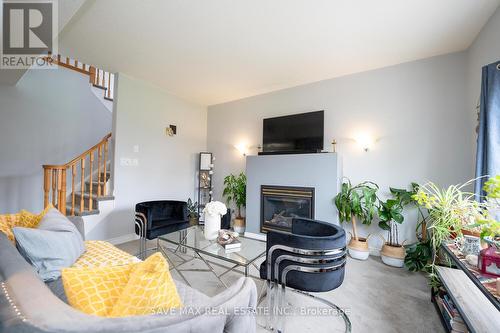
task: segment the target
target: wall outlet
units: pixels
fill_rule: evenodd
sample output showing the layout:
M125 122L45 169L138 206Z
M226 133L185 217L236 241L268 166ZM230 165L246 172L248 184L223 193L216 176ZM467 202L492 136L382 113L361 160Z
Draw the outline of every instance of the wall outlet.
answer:
M130 166L135 167L139 165L139 160L136 158L133 159L129 158L120 158L120 165L123 166Z
M139 153L139 145L134 145L133 148L133 152L135 153Z

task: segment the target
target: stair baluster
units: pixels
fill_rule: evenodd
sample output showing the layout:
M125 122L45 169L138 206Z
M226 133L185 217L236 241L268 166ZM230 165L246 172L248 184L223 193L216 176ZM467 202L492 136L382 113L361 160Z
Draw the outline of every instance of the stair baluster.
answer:
M72 215L82 215L83 213L92 211L96 209L94 201L106 195L106 184L108 180L107 166L108 152L108 143L112 134L108 134L97 144L82 154L71 161L63 165L44 165L44 203L46 207L51 200L54 207L57 207L65 216L68 212ZM78 176L77 171L78 163L80 168L80 193L76 193L76 181ZM94 192L94 179L95 162L97 162L97 187ZM71 176L71 180L68 184L68 172ZM85 199L88 199L88 206L85 205ZM80 196L77 203L76 195ZM79 210L75 207L79 203ZM97 153L97 161L94 159ZM67 197L70 190L71 194ZM87 168L86 162L89 163ZM85 172L88 168L88 173ZM87 182L88 188L86 186Z
M75 187L76 169L76 165L74 164L71 166L72 170L72 186L71 205L71 215L74 215L75 213Z
M81 159L81 188L80 207L80 212L83 212L84 210L84 198L83 196L85 188L85 157L84 157L82 158Z
M97 162L98 168L98 182L97 195L98 197L102 195L101 182L101 169L102 151L102 146L99 146L98 151L98 164Z
M94 151L91 151L89 155L89 162L90 160L89 166L90 180L88 206L88 210L91 211L92 211L93 207L92 197L93 191L93 171L94 155Z

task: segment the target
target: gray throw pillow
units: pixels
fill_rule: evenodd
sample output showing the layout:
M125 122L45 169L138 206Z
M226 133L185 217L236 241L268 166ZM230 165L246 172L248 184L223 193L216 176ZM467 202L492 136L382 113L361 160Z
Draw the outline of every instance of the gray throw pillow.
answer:
M47 281L55 280L61 276L61 270L71 266L84 253L85 249L84 243L81 235L74 225L63 215L56 209L52 208L45 214L37 228L28 228L14 227L13 231L16 241L16 246L21 254L35 269L42 280Z

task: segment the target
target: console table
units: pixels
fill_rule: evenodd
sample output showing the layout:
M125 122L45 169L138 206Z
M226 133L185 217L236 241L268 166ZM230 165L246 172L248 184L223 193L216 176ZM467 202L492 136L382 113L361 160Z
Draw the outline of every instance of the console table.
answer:
M441 266L437 268L437 272L445 288L467 326L470 332L484 333L491 332L500 332L500 305L498 295L493 294L491 288L489 289L480 281L477 272L473 272L454 252L449 245L443 244L441 247L443 251L451 261L457 268L452 268Z

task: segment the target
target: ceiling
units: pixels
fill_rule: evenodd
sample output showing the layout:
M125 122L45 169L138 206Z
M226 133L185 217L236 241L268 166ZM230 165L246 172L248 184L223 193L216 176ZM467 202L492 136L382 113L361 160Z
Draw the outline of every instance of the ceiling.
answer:
M61 53L112 71L122 72L158 85L164 90L186 99L204 105L215 104L298 85L467 49L499 4L500 0L313 0L150 0L146 1L130 0L88 0L61 34L60 45Z
M62 31L62 30L75 14L86 0L66 0L58 2L58 33ZM0 85L15 85L24 74L27 71L24 69L0 69ZM3 17L3 6L0 6L0 17ZM3 34L0 32L0 45L2 45Z

